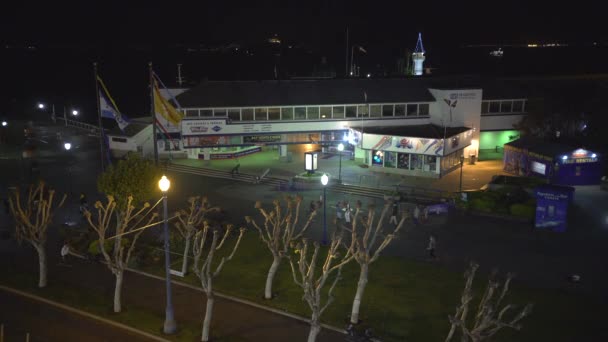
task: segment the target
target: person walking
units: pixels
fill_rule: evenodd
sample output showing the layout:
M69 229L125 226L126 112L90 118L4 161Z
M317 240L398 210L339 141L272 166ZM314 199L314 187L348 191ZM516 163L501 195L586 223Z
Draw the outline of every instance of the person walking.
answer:
M392 214L389 221L389 224L392 224L397 225L397 215L399 210L397 203L393 203L392 210Z
M413 218L415 225L419 225L420 211L420 209L419 205L416 205L414 209Z
M346 227L350 227L351 219L351 212L350 207L347 201L344 211L344 215L345 225Z
M339 200L336 204L336 218L341 221L343 218L343 214L342 205L340 201Z
M430 235L427 249L431 260L436 260L435 250L436 248L436 240L434 236L432 235Z

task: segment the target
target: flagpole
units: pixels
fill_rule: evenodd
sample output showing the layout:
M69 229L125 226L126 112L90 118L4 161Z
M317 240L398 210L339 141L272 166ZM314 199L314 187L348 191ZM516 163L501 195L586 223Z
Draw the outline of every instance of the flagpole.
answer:
M94 75L97 104L98 120L99 127L100 131L100 147L101 169L103 173L105 171L104 154L104 141L103 143L104 135L104 131L102 123L101 111L100 106L100 97L98 81L97 64L96 62L93 63L94 71Z
M152 62L148 62L149 70L149 79L150 87L151 109L151 115L152 119L153 131L154 157L155 165L158 165L158 155L157 134L157 130L155 110L154 99L154 83L152 66Z

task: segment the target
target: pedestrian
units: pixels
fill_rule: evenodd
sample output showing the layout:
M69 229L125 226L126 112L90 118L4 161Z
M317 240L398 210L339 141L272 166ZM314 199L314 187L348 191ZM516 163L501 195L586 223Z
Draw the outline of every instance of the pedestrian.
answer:
M420 213L420 209L418 205L416 205L414 209L413 218L415 225L418 225L419 223Z
M340 201L339 200L336 204L336 217L338 220L342 220L343 217L342 206Z
M427 249L429 253L429 257L433 260L436 260L435 250L436 248L436 240L434 236L432 235L430 235L429 239L429 243Z
M350 226L351 218L350 207L348 203L348 201L344 210L345 210L344 215L344 219L347 227Z
M66 256L70 254L70 248L67 240L63 242L65 243L64 244L61 249L61 253L62 261L65 262L66 260Z
M397 225L397 219L398 209L398 205L395 203L393 203L392 210L392 214L389 221L389 224L392 224Z
M425 223L428 222L428 218L429 212L428 206L425 206L423 210L423 220Z

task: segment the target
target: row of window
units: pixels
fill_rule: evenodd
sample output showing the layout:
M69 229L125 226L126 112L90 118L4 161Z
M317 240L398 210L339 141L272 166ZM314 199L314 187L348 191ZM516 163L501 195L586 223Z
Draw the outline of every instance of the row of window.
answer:
M492 101L482 101L481 114L486 114L509 113L525 113L526 100L494 100Z
M336 106L318 106L296 107L269 107L247 108L221 109L186 109L186 117L227 117L233 121L264 121L338 119L353 118L384 117L429 116L429 103L411 104L356 105Z
M374 166L381 166L387 168L396 168L408 170L417 170L435 173L436 169L437 157L425 155L393 152L376 150L372 150L372 159L371 164Z

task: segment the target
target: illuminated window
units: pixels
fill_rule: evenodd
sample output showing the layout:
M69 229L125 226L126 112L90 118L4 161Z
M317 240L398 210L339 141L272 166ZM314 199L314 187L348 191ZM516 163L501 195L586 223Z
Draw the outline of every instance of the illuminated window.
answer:
M268 120L280 120L280 108L276 107L272 108L268 108Z
M307 107L307 119L311 119L315 120L319 119L319 107Z
M428 116L429 114L429 104L419 104L418 109L418 115L421 116Z
M253 109L251 108L246 108L242 109L242 121L253 121Z
M384 152L382 151L376 150L372 150L372 165L382 166L383 164L384 156Z
M357 107L355 106L347 106L345 107L346 113L346 117L349 118L356 118L357 116Z
M320 118L323 119L331 119L332 117L332 108L330 107L321 107L320 110Z
M267 108L255 108L255 120L258 121L264 121L268 120L267 115Z
M344 118L344 106L334 106L333 109L333 118Z
M397 116L405 116L405 107L407 107L403 104L398 104L400 105L395 105L395 111L394 115Z
M228 112L228 116L230 120L235 121L240 121L240 110L238 109L229 109Z
M368 117L369 115L369 106L367 105L361 105L359 106L358 107L358 117Z
M407 116L415 116L417 115L418 105L416 104L407 104Z
M406 153L398 153L397 167L401 169L405 169L407 170L409 169L410 155Z
M382 112L382 110L381 105L371 105L370 108L370 117L380 117Z
M382 108L382 116L384 117L388 117L393 116L393 105L383 105Z
M294 112L293 108L281 108L281 120L293 120L293 112Z
M501 107L500 111L503 113L511 113L512 111L512 101L502 101L501 103Z
M306 120L306 107L296 107L294 112L295 114L295 120Z

